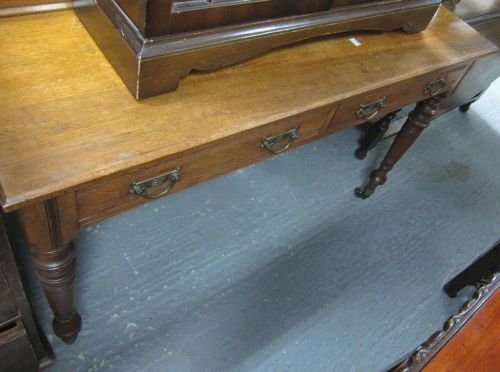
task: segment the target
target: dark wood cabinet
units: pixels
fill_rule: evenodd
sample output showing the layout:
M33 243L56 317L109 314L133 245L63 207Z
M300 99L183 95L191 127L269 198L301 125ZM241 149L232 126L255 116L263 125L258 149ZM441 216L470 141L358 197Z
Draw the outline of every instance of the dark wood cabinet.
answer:
M145 36L158 36L237 24L254 21L260 21L274 18L308 14L328 10L333 4L332 0L209 0L174 0L146 2L135 0L117 0L118 5L123 9Z
M0 215L0 372L24 371L22 372L37 371L53 364L55 359L51 349L32 314L21 281L2 220Z
M416 33L426 28L439 6L440 0L233 0L97 0L92 2L75 0L77 14L136 99L146 98L177 89L180 80L194 70L212 70L240 62L275 48L316 37L357 30L391 31L400 29L407 33Z

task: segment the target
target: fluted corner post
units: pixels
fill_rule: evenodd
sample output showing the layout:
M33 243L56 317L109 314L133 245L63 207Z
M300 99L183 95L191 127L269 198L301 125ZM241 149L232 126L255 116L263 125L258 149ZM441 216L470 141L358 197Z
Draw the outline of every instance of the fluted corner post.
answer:
M75 341L81 328L81 318L75 308L74 301L74 284L76 273L76 265L75 254L72 242L79 232L78 212L76 194L67 194L62 196L22 208L18 213L20 222L23 228L26 240L31 251L37 276L43 287L47 299L54 315L53 324L53 329L56 335L69 345Z
M396 137L387 154L383 160L379 168L373 171L370 175L370 182L363 188L357 188L355 191L356 196L365 199L372 195L378 186L385 184L388 173L412 145L431 121L437 113L441 96L434 96L418 103L416 107L409 115L407 120L401 130Z

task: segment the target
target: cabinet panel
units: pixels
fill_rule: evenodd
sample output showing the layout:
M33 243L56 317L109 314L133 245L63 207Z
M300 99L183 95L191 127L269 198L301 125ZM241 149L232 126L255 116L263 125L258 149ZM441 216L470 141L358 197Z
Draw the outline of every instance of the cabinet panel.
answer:
M331 0L291 0L287 1L279 0L254 0L250 1L234 0L215 0L211 1L197 0L179 0L173 2L169 29L171 33L177 33L241 23L244 22L266 20L274 18L311 13L326 10L330 8Z

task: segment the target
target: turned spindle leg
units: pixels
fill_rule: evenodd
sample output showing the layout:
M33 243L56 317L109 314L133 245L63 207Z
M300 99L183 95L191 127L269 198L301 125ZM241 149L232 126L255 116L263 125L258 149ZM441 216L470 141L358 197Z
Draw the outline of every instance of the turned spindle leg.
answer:
M75 341L81 328L81 318L74 306L74 286L76 263L72 240L77 236L79 229L76 199L74 194L69 194L60 197L26 207L19 211L19 216L27 242L32 253L33 261L37 275L43 287L47 299L54 314L53 329L56 335L69 345Z
M416 107L409 115L407 120L395 139L387 154L378 169L374 170L371 174L369 183L363 188L358 188L355 190L356 196L360 197L364 199L372 195L377 187L384 184L386 181L388 173L415 141L437 113L440 97L433 97L418 103Z
M385 134L388 130L392 121L396 118L397 114L400 110L398 110L388 114L381 119L376 122L369 125L364 136L360 139L360 146L355 152L355 157L360 160L364 159L369 151L378 145L378 144L383 138Z

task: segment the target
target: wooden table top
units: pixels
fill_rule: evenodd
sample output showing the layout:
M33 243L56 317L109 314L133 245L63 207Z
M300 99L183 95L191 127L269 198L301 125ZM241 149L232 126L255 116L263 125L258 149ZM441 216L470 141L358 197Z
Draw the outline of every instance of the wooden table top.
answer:
M184 79L176 92L136 102L71 10L67 11L0 19L0 43L2 50L0 61L0 197L3 208L8 211L76 189L106 175L132 168L160 158L182 153L282 118L351 97L360 93L492 53L497 49L447 9L441 8L428 30L418 34L408 35L398 32L379 34L355 34L363 46L355 47L346 36L327 38L275 51L236 66L209 73L193 74Z

